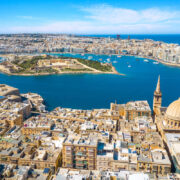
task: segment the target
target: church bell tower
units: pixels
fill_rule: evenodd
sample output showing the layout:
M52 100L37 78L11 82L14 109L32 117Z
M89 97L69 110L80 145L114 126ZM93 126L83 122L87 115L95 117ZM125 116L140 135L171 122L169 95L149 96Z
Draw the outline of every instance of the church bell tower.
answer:
M162 94L160 88L160 77L159 75L156 89L154 92L153 105L153 114L155 115L159 115L160 114L160 110L162 102Z

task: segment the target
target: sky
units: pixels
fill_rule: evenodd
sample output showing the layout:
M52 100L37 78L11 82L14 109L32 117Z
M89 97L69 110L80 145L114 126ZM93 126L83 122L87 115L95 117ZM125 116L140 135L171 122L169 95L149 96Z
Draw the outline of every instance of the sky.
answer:
M0 0L0 33L49 33L94 34L180 34L180 0Z

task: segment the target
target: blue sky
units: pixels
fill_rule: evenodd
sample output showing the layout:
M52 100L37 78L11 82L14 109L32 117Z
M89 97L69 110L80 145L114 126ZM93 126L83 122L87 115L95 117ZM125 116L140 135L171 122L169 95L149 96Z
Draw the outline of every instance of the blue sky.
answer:
M64 33L87 34L159 34L180 34L180 0L108 0L57 0L0 0L0 33Z

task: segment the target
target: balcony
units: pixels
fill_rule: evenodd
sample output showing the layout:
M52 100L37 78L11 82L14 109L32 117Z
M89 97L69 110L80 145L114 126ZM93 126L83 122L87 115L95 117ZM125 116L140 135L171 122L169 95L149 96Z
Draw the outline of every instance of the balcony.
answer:
M86 169L88 167L81 166L77 166L74 168L81 169Z
M81 152L78 152L74 155L79 156L88 156L86 154Z
M87 164L87 161L76 161L76 164L82 165Z

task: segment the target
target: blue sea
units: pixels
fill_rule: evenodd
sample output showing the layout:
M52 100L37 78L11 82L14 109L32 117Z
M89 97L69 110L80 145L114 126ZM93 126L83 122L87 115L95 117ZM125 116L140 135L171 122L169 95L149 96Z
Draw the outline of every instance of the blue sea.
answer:
M137 39L142 40L147 39L151 39L155 41L162 41L167 43L171 43L180 44L180 34L153 34L154 35L150 34L129 34L131 35L123 34L119 34L121 39L127 39L129 35L130 37L130 39ZM108 37L112 38L116 38L117 36L118 35L114 35L108 34L110 35L85 35L83 36L96 37L103 37L108 38Z
M163 106L168 106L173 101L180 97L180 68L167 66L162 64L153 64L154 60L149 60L149 62L145 62L143 58L128 56L123 56L120 58L116 56L96 55L89 55L81 56L80 54L74 55L70 54L67 56L76 57L81 57L86 59L90 56L93 56L93 60L100 60L102 57L102 61L106 62L109 57L116 68L118 72L125 74L125 76L122 76L114 74L74 74L58 75L36 76L13 76L2 74L0 74L0 83L4 83L19 88L21 93L32 92L40 94L45 100L45 101L49 111L58 106L83 109L104 108L109 108L111 102L117 101L119 103L125 103L132 100L147 100L152 108L153 94L156 87L158 75L161 75L161 89L163 97ZM165 41L169 43L180 43L180 35L136 35L137 36L132 38L140 39L147 38L147 36L151 37L151 39ZM131 68L128 67L130 64Z

